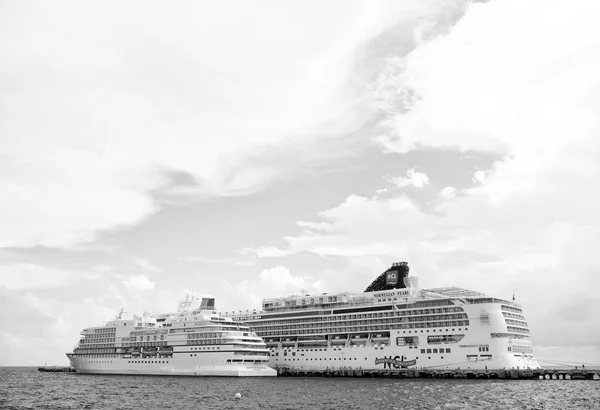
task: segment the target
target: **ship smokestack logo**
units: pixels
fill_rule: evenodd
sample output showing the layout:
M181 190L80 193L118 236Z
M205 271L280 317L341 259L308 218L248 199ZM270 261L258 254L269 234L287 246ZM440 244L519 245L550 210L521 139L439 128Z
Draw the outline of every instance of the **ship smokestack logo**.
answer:
M397 285L398 281L398 272L396 271L390 271L386 273L386 285L393 285L393 286Z

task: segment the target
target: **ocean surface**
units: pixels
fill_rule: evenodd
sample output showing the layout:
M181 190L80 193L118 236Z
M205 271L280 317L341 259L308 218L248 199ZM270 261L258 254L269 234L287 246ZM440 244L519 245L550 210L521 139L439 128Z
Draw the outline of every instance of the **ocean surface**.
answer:
M524 381L480 380L333 378L207 378L151 376L105 376L70 373L42 373L31 367L0 367L0 409L238 409L477 409L600 409L600 381L584 380L528 380ZM235 399L236 393L241 393L241 399Z

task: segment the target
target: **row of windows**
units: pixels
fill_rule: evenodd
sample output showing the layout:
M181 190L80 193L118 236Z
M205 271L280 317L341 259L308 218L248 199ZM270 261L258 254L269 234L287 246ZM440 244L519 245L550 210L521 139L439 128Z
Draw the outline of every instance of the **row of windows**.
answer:
M228 333L223 333L219 332L217 333L214 332L210 333L197 333L189 334L187 335L188 339L194 339L213 338L220 338L225 337L230 334Z
M502 312L503 316L506 317L517 318L515 319L525 320L525 319L524 315L520 314L511 313L503 311Z
M158 335L150 336L151 335L146 335L146 341L154 340L154 341L158 340ZM144 341L144 336L138 336L140 337L135 337L134 336L133 341ZM164 336L166 335L160 334L160 340L164 340ZM152 336L152 340L151 338Z
M464 334L456 334L452 335L427 336L427 343L430 344L452 344L460 342L464 337Z
M262 305L265 310L276 309L279 311L289 311L290 309L301 308L309 308L311 304L309 303L303 304L300 302L296 305L295 300L288 300L288 304L283 306L282 300L268 301ZM450 306L454 304L448 300L434 300L430 301L424 301L413 303L397 305L397 308L403 310L426 307ZM353 303L344 303L341 299L334 300L332 296L328 298L313 298L315 303L314 304L322 309L331 308L338 308L345 305L352 306L356 305ZM239 320L252 320L260 316L254 315L249 315L249 316L235 318ZM376 300L379 302L385 302L386 300L379 295L380 299ZM393 300L406 300L406 298L396 297ZM387 297L387 301L392 301L392 299Z
M75 353L79 356L90 358L117 358L121 356L117 354L83 354Z
M115 353L115 349L114 348L110 349L98 348L76 348L75 350L74 348L74 353L80 355L85 355L104 354L108 354Z
M492 355L490 354L484 354L480 355L472 354L468 354L470 355L466 355L468 361L479 361L480 359L483 360L490 360L492 359Z
M436 330L440 332L444 332L442 331L448 332L450 331L449 328L444 329L433 329L432 332L436 332ZM412 333L412 331L408 330L410 331L403 331L403 333ZM431 331L427 329L426 328L425 333L429 333ZM457 329L453 328L452 327L451 331L455 331ZM420 334L421 333L424 333L424 330L420 330ZM463 328L458 328L458 331L461 331L462 329ZM419 331L416 331L415 329L414 333L419 333ZM468 331L468 328L465 328L465 331Z
M167 329L157 329L155 328L150 330L146 329L137 329L131 332L130 331L130 336L134 337L145 336L149 336L165 334L167 333Z
M288 325L258 326L255 327L256 331L263 334L269 331L304 330L338 329L352 329L350 331L367 326L372 329L374 324L377 329L381 328L386 330L392 328L396 329L420 327L421 326L412 326L419 323L427 324L425 327L432 327L430 323L444 323L440 326L451 326L457 323L468 322L466 314L453 315L427 316L411 318L372 320L362 320L334 322L318 323L308 323ZM461 321L455 319L466 319Z
M260 360L242 359L227 359L227 363L236 362L256 363L261 363L264 361Z
M505 317L505 322L510 325L520 326L522 327L526 327L528 326L527 322L510 319L506 319Z
M78 341L82 344L89 344L108 343L112 343L116 342L114 337L109 337L95 338L85 337L85 338Z
M426 309L379 312L365 313L342 315L332 315L301 318L294 318L273 320L266 317L259 322L255 322L251 325L255 328L271 325L286 325L310 322L336 322L350 320L354 321L358 320L382 318L396 318L406 316L418 316L438 314L442 314L446 315L454 313L460 313L464 312L462 308L458 307L446 307L448 308ZM454 318L466 318L466 315Z
M242 355L243 356L269 356L269 353L267 352L251 352L235 351L234 354L236 356Z
M124 347L154 347L165 346L167 345L167 341L149 341L145 342L136 342L122 343L123 348Z
M162 360L164 361L157 360L159 361L153 360L137 360L139 361L131 360L133 361L128 361L128 363L150 363L167 364L169 363L168 359L167 361Z
M396 329L414 329L437 328L453 326L469 326L469 320L458 321L430 322L397 324L374 326L331 327L311 328L296 330L289 327L287 328L274 331L269 331L257 330L258 335L262 337L269 336L281 336L289 334L290 330L294 330L293 333L298 335L332 333L371 332L375 332L383 330Z
M420 350L422 354L427 353L451 353L451 348L433 348L431 349L420 349Z
M184 326L183 332L186 333L192 332L221 331L226 331L230 332L235 331L239 331L248 332L250 328L237 325L238 324L229 326L222 324L217 324L219 325L215 325L195 327ZM178 333L175 331L179 329L171 329L169 333Z
M326 297L313 298L305 299L285 300L284 303L285 307L294 306L306 305L310 304L314 305L316 300L316 303L322 303L326 302L330 303L339 301L337 296L328 296ZM273 304L266 304L264 308L270 308L274 306L282 306L280 301Z
M187 341L187 345L210 345L223 344L232 343L232 341L231 340L223 339L200 339L196 340L189 340Z
M505 305L501 305L501 310L509 312L520 313L522 314L522 309L512 306Z
M516 339L520 339L524 338L524 336L511 334L509 333L490 333L491 337L494 338L503 338Z
M511 332L527 334L530 334L530 331L527 329L510 326L507 326L507 330Z
M114 333L116 332L116 328L114 327L111 327L107 328L102 328L86 329L87 331L92 330L93 334L89 336L94 336L99 334Z
M313 348L309 349L298 349L297 348L298 352L319 351L326 351L329 349L325 348L316 348L312 349ZM278 356L279 354L279 352L275 352L275 349L271 349L271 352L276 354L273 355ZM288 351L286 350L285 349L289 349L284 347L284 355L288 356L287 355ZM291 355L295 355L295 352L292 352L290 347L289 350L293 354ZM332 350L336 351L337 349L335 348ZM340 351L342 350L340 349L339 349Z
M327 328L331 327L350 326L381 325L385 325L388 327L396 327L418 322L423 323L435 321L454 321L457 319L467 319L466 314L459 314L455 315L427 316L411 318L407 318L364 320L344 321L336 322L316 323L290 324L292 325L283 324L279 324L271 326L257 326L254 328L260 331L271 330L292 329Z
M531 347L529 346L525 346L513 345L512 348L512 350L510 346L508 347L508 351L511 351L517 353L533 353L533 351Z
M285 358L281 360L290 361L303 361L301 360L310 361L337 361L345 363L354 360L354 361L359 360L355 357L350 357L346 358L303 358L305 359L299 358ZM369 359L364 357L364 361L369 361ZM444 359L444 355L439 358ZM420 359L416 356L416 360ZM431 359L431 356L429 356L428 359ZM490 360L491 359L491 355L489 355ZM444 353L441 350L440 353ZM277 357L275 360L278 361ZM424 353L423 350L422 353ZM444 349L439 349L442 350ZM484 356L486 355L481 355Z

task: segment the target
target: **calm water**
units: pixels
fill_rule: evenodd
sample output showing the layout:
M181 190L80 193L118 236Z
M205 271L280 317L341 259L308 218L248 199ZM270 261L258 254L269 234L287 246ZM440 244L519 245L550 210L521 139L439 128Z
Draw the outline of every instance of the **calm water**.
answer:
M422 379L405 380L387 379L319 378L214 378L123 376L97 376L68 373L42 373L33 368L0 368L0 408L23 409L134 409L138 408L179 409L509 409L600 409L600 381L553 380L515 381L442 380ZM240 401L234 398L236 391L242 394Z

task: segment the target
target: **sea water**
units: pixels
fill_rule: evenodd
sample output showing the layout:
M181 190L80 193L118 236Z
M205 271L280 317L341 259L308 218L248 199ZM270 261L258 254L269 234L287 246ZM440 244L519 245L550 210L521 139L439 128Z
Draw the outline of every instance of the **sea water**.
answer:
M586 380L476 380L454 379L415 379L292 377L280 378L240 378L88 375L73 373L42 373L31 367L0 367L0 408L15 409L257 409L505 409L600 409L600 381Z

